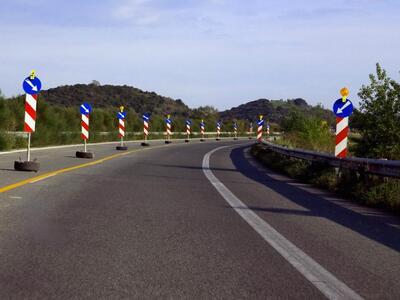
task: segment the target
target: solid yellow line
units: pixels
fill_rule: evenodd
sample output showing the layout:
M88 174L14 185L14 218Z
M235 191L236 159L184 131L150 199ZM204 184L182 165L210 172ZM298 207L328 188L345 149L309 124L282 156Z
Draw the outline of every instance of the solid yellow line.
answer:
M45 173L41 175L30 178L13 184L0 188L0 194L17 188L25 185L39 181L43 179L75 170L103 163L104 162L120 157L136 152L163 147L166 146L156 146L149 148L141 149L137 149L122 153L112 155L95 161L74 166L53 171Z

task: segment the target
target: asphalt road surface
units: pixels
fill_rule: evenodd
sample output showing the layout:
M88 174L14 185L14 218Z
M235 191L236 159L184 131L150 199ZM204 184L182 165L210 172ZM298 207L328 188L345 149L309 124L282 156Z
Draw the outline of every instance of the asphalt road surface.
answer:
M304 184L300 184L264 168L252 159L248 153L250 142L244 139L239 141L176 142L170 146L154 142L151 147L141 149L137 143L129 145L132 152L93 164L59 173L53 172L89 162L74 158L75 148L52 149L33 152L33 157L38 157L42 165L40 173L20 173L12 170L12 162L22 154L15 153L0 155L0 208L0 299L292 299L360 298L373 299L400 299L400 220L381 211L364 208ZM98 160L116 153L113 145L92 146ZM6 190L3 188L22 181L22 185Z

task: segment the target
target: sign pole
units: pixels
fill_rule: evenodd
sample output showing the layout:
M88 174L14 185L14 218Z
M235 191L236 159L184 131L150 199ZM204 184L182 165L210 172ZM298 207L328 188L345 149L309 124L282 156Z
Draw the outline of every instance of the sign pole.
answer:
M88 103L84 103L80 105L81 121L81 138L83 139L84 147L84 151L77 151L76 153L76 157L81 158L90 159L94 158L94 154L92 152L88 152L87 149L87 140L89 139L90 123L90 115L92 111L92 106Z
M165 143L168 144L172 143L171 142L172 128L172 123L171 116L168 114L166 117L165 121L166 125L166 139Z
M221 125L221 121L218 121L216 125L217 125L217 136L216 140L219 141L220 139Z
M31 156L31 134L29 131L28 136L27 152L27 160L29 163Z
M203 119L202 118L200 125L201 137L200 141L203 142L204 142L205 134L205 124Z
M263 117L261 114L259 117L259 121L257 123L258 127L257 132L257 139L260 144L262 142L263 128L264 122Z
M143 121L143 125L144 141L140 144L143 146L148 146L150 145L146 142L148 141L149 127L150 116L146 113L142 116Z
M337 100L334 104L333 109L334 114L335 112L336 118L336 127L335 150L335 156L338 158L344 158L347 156L348 148L348 143L349 121L349 117L353 111L353 106L352 102L348 98L349 94L349 90L347 88L343 88L340 92L343 98Z
M126 146L125 148L124 145L124 138L126 130L126 124L125 122L126 118L126 114L124 111L124 106L120 106L120 110L117 114L118 124L118 135L120 139L120 146L117 146L116 149L119 150L127 150Z
M18 171L39 171L40 165L37 161L31 161L31 134L35 132L35 128L37 113L37 107L38 95L41 90L42 85L40 79L36 75L34 70L32 70L29 76L25 78L22 84L23 89L26 94L25 103L24 126L24 132L28 133L27 140L27 161L14 161L14 169Z
M187 137L185 141L185 142L189 142L190 141L191 127L191 122L190 120L186 120L186 133Z

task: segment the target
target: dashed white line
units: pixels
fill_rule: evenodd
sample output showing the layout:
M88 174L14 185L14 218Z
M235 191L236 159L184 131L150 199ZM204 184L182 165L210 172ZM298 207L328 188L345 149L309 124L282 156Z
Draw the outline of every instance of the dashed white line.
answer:
M210 158L213 153L217 151L232 146L224 146L215 149L207 153L203 158L202 167L205 176L226 201L253 229L271 246L282 256L324 295L329 299L363 299L362 297L311 258L277 231L265 221L252 211L227 188L213 173L210 169Z

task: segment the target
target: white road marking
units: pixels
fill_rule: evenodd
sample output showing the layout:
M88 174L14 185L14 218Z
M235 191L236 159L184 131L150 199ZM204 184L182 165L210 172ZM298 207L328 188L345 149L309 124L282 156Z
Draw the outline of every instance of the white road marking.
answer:
M11 196L8 198L15 199L22 199L22 197L16 196Z
M31 147L31 151L34 151L53 150L71 148L80 147L83 145L81 144L70 144L72 145L52 146L32 148ZM90 143L86 144L89 146L110 145L116 145L120 144L120 141L115 141L111 142ZM26 152L26 148L22 149L0 152L0 155L4 155L18 153ZM144 141L142 140L135 140L131 141L124 141L124 143L129 144L139 144ZM154 139L150 140L148 141L150 142L164 142L165 139ZM231 137L221 137L221 140L230 140L233 138ZM172 141L183 141L186 139L184 138L180 139L175 139ZM215 137L210 137L206 139L209 140L215 140ZM200 140L200 138L193 138L193 140Z
M363 299L362 297L324 268L315 261L300 249L288 240L265 221L252 211L241 201L214 175L210 169L210 156L217 151L231 146L224 146L215 149L207 153L203 158L202 167L204 173L206 177L226 201L253 229L271 246L281 255L309 281L323 294L329 299Z

